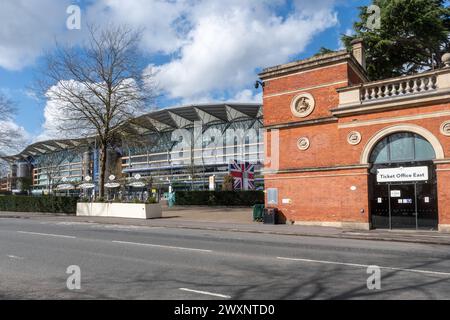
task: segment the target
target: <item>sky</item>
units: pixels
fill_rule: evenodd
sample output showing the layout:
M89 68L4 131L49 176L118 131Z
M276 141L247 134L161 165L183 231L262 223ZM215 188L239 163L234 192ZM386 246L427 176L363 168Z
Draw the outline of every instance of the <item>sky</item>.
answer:
M110 23L123 24L142 29L143 36L140 48L144 64L158 71L156 80L159 89L158 108L219 101L262 102L261 91L254 88L258 73L264 68L313 56L322 46L335 50L342 49L341 35L350 33L353 23L358 19L358 7L369 4L368 0L165 0L2 0L0 6L0 91L15 102L18 110L16 117L10 125L18 126L29 143L59 137L51 128L55 121L54 110L49 102L37 99L32 87L38 77L37 72L44 53L52 50L56 42L78 44L86 37L86 22L100 25ZM69 17L66 9L71 5L77 5L81 10L81 28L73 30L67 28L66 22Z

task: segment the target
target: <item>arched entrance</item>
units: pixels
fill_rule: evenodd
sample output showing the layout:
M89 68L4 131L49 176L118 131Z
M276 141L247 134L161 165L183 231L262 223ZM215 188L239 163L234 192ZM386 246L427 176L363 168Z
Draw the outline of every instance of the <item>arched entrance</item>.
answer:
M371 149L368 160L370 165L369 188L369 196L372 228L402 229L417 229L436 230L438 225L437 191L436 170L433 161L437 157L435 147L426 139L417 133L402 131L386 136L377 142Z

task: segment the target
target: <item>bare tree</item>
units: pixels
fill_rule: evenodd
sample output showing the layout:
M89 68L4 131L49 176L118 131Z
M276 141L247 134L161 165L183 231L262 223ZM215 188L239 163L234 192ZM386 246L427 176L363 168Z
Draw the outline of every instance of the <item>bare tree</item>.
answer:
M42 70L42 76L39 82L39 86L45 93L46 97L60 106L60 111L57 116L60 130L75 131L84 135L97 135L97 146L100 151L99 194L103 198L104 190L107 149L120 134L122 130L130 120L150 110L150 103L155 95L152 72L144 69L138 47L141 39L141 31L135 31L125 26L109 26L103 30L89 25L89 40L82 47L74 47L57 44L54 52L47 54L45 66Z
M12 101L0 93L0 156L4 156L6 152L14 150L14 151L18 148L23 144L23 137L18 127L12 124L11 120L16 110Z

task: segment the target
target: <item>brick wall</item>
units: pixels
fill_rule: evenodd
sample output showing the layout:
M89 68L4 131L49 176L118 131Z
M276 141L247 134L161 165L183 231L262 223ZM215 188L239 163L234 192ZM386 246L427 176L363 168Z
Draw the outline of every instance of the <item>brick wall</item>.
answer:
M376 112L355 116L350 116L332 120L331 110L339 105L339 96L336 89L360 83L362 79L350 64L341 61L335 65L319 66L315 69L267 79L264 94L264 126L269 127L279 125L289 125L279 130L280 142L279 151L280 155L279 172L265 174L265 188L277 188L279 192L278 207L287 220L307 222L345 222L368 225L370 221L368 198L368 168L361 165L361 155L368 141L379 131L398 124L413 124L426 129L438 138L444 150L445 158L450 158L450 137L443 136L440 132L440 126L443 121L450 120L450 116L439 114L450 111L450 104L420 105L405 109ZM439 224L450 224L450 164L440 164L438 170ZM297 94L306 92L314 96L316 104L314 112L306 118L295 117L291 111L291 101ZM347 136L352 131L359 131L363 140L356 146L347 143ZM304 152L298 149L297 142L300 137L307 137L310 141L310 148ZM404 117L425 115L419 119L408 119ZM266 141L266 146L269 150L272 142ZM310 120L320 121L312 124ZM319 122L327 118L328 122ZM308 121L307 125L300 124Z

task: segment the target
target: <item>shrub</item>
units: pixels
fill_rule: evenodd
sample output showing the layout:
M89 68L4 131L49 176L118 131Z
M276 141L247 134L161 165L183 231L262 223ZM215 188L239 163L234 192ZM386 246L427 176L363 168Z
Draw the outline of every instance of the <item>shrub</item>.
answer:
M0 211L21 212L30 212L53 213L57 213L76 214L76 208L77 198L66 197L44 196L40 197L24 196L13 195L11 196L4 196L0 197Z
M175 205L197 205L220 206L252 206L256 204L264 204L264 191L177 191L175 195Z
M155 197L150 197L146 202L146 204L154 204L158 203Z

